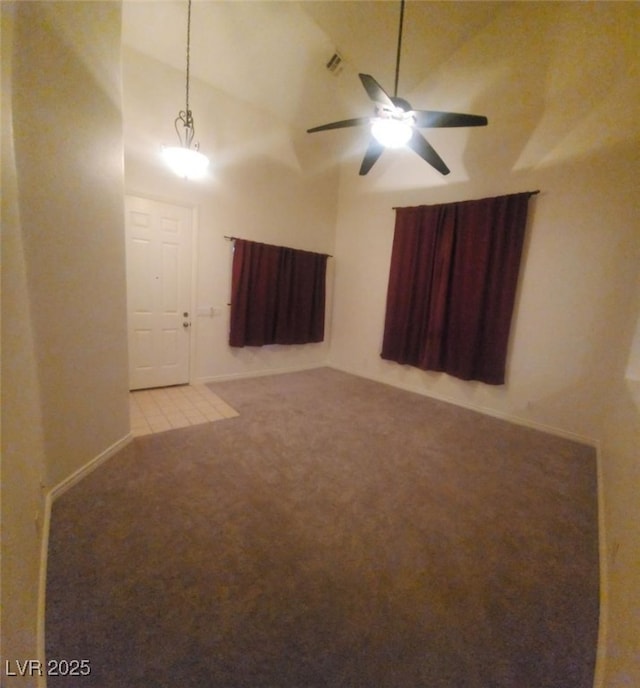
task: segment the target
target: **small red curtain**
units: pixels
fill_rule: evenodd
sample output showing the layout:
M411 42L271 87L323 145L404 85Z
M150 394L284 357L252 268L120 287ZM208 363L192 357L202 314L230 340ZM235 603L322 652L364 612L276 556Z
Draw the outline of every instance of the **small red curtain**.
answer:
M508 340L517 285L530 192L472 201L397 209L388 288L385 325L381 358L427 370L444 372L465 380L475 380L498 385L504 383Z
M258 346L273 344L300 344L323 341L324 337L325 303L325 288L327 255L239 239L235 239L232 270L231 317L229 343L233 347Z

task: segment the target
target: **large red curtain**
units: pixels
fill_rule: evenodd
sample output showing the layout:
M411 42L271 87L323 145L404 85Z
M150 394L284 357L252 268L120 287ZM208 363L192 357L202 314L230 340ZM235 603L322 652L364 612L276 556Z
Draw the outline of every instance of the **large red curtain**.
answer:
M325 286L327 255L239 239L235 239L232 272L231 314L229 344L235 347L275 344L300 344L323 341L324 337L325 299Z
M498 385L504 383L508 341L517 285L529 200L531 192L471 201L397 209L388 288L382 358L426 370L441 371L465 380L475 380Z

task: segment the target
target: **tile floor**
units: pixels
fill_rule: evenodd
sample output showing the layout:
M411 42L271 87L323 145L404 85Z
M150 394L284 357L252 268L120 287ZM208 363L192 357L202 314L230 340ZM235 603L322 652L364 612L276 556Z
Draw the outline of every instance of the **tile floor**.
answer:
M131 431L134 437L188 426L231 418L239 415L235 410L204 385L184 385L180 386L134 391L130 392L130 409Z

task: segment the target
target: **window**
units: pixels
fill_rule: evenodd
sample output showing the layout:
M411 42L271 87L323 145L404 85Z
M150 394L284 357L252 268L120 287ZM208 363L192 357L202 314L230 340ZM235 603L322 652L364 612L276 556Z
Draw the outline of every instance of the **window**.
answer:
M388 290L382 358L426 370L441 371L466 380L479 380L489 384L504 384L507 347L525 230L528 202L531 192L500 197L446 204L397 209Z
M229 345L236 347L275 344L302 344L324 340L326 255L284 247L274 246L235 238L232 275L231 319Z

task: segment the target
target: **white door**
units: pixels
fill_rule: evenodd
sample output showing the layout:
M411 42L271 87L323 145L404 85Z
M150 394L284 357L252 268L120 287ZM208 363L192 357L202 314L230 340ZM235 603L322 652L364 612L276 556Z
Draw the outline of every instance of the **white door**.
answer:
M188 383L191 321L190 305L191 283L191 212L188 208L131 196L125 196L128 315L129 367L129 389L139 389Z

